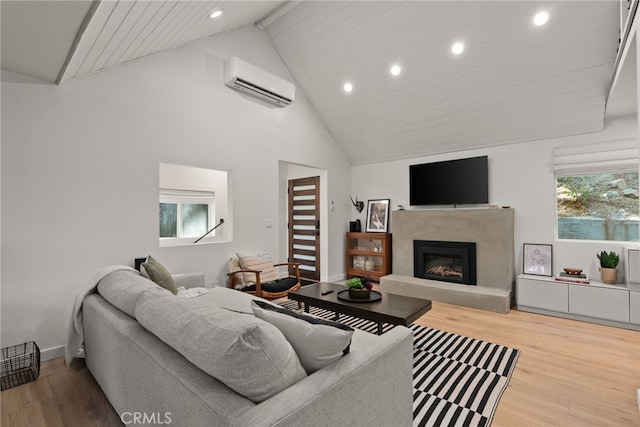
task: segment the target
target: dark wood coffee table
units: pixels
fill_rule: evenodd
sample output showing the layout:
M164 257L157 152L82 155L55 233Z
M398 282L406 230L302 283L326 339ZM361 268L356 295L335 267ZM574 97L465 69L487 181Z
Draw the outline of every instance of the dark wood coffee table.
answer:
M378 335L382 334L382 323L407 326L431 309L431 301L427 300L397 295L378 291L383 295L380 301L361 303L363 302L354 303L338 299L337 292L348 289L343 285L328 283L319 283L305 286L295 291L287 293L289 298L303 303L305 312L309 312L309 307L312 306L336 312L336 319L342 314L376 322L378 326L377 331ZM334 292L323 295L330 290Z

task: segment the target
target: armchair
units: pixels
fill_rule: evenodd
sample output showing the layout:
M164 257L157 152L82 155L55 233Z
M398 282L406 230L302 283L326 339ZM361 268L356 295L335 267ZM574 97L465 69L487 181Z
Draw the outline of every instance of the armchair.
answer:
M230 260L230 272L226 275L229 277L228 284L229 287L269 300L281 298L287 296L288 292L301 288L299 266L301 264L288 262L286 263L272 264L270 258L263 254L263 258L247 256L239 256L239 269L233 268L234 260ZM276 268L282 266L286 266L293 271L293 276L283 278L279 278Z

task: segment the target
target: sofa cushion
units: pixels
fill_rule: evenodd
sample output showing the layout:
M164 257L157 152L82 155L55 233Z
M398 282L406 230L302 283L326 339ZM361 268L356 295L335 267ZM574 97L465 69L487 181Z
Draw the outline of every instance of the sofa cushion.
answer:
M274 325L278 328L293 347L307 373L310 374L339 359L349 352L351 339L354 331L351 327L338 323L291 311L267 302L253 300L252 308L256 316Z
M116 271L107 275L98 283L97 287L98 293L110 303L133 318L135 318L135 310L136 302L143 292L149 292L149 296L153 295L157 297L166 296L172 296L170 292L158 286L151 281L133 272L127 271Z
M149 276L153 282L162 287L166 289L175 295L178 293L177 288L173 279L173 278L167 269L159 262L151 256L149 255L146 261L142 265Z
M234 391L256 403L263 401L303 379L307 375L294 350L286 339L276 327L249 314L235 312L209 304L206 299L198 298L189 299L165 298L139 300L135 312L140 324L205 372L222 382Z
M298 283L297 277L287 277L273 282L267 283L261 283L261 290L268 292L282 292L286 291L290 289ZM255 283L240 289L243 291L255 291L257 287Z
M199 297L202 301L204 303L218 307L225 308L232 311L241 312L252 315L253 313L251 306L251 301L255 298L259 298L250 294L238 291L233 289L220 286L214 286L208 289L208 293Z

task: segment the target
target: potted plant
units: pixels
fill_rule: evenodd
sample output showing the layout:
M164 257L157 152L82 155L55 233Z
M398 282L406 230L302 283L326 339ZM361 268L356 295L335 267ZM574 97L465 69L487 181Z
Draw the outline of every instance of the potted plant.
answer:
M372 285L372 278L365 274L361 275L363 276L350 278L346 283L349 292L349 297L355 299L370 299Z
M601 279L603 283L611 284L615 284L617 281L617 272L616 268L619 262L619 256L616 252L612 251L611 252L601 251L601 253L596 255L600 262L600 266L599 270L601 273Z

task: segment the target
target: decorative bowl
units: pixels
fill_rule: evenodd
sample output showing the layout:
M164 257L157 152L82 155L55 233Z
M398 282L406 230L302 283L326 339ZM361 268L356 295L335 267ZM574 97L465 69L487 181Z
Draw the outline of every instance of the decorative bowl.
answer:
M348 289L349 293L349 297L353 299L370 299L371 293L370 289L365 289L367 288L361 289L350 288Z

